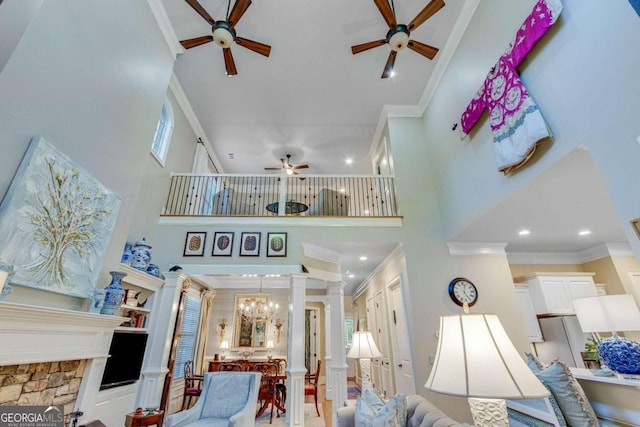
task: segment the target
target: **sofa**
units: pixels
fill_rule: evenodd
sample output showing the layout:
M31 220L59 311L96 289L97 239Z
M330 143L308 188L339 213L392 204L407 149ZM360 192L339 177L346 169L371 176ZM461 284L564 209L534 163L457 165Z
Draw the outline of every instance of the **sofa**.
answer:
M407 423L407 427L439 427L462 426L468 425L459 423L447 416L434 405L423 397L418 395L409 395L407 398L407 409L406 413ZM355 416L356 406L352 405L337 409L337 419L339 427L355 427Z

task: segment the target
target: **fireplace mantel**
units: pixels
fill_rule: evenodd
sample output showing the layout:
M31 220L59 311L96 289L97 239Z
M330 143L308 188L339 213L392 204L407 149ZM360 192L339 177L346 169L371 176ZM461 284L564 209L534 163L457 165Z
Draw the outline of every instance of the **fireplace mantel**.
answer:
M53 308L4 302L0 302L0 342L7 344L0 347L0 366L6 365L81 359L91 359L107 356L114 328L122 323L126 318Z

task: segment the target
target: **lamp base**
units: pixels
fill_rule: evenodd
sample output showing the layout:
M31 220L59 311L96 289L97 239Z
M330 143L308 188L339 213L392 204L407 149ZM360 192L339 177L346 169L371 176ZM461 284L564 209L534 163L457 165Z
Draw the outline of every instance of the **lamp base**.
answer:
M613 371L624 374L640 374L640 345L636 342L620 336L614 335L611 337L602 339L598 345L598 353L602 361Z
M469 403L475 427L509 427L508 414L505 399L500 399L468 398Z
M364 394L364 391L367 389L373 390L373 387L371 377L371 360L367 358L359 359L361 374L361 380L362 394Z

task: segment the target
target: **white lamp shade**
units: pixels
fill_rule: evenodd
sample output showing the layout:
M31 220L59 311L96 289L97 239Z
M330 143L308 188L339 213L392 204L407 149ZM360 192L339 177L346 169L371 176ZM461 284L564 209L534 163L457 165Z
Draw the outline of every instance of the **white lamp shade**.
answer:
M640 331L640 313L632 295L622 294L620 295L610 295L582 298L573 300L574 308L582 331L586 333L597 332Z
M424 388L442 393L468 397L506 399L533 398L548 396L549 392L536 377L526 364L512 344L496 314L463 314L463 315L441 316L440 336L434 365Z
M351 348L347 355L348 358L359 359L366 359L383 357L376 345L370 331L359 331L353 333L353 343Z
M229 342L227 340L223 340L220 344L220 349L229 349Z
M268 340L266 346L269 350L270 349L274 348L274 344L273 340Z

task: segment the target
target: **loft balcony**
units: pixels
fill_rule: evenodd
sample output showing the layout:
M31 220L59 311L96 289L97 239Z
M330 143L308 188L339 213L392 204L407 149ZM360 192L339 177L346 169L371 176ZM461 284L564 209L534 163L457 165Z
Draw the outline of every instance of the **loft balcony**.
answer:
M232 218L239 222L253 218L281 220L285 219L297 223L309 222L317 224L319 219L330 221L349 219L371 220L376 219L395 219L386 225L393 225L401 220L398 214L393 177L376 175L279 175L199 174L172 174L169 192L162 216L165 221L172 217L191 217L223 219Z

